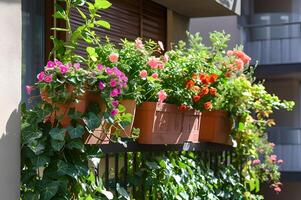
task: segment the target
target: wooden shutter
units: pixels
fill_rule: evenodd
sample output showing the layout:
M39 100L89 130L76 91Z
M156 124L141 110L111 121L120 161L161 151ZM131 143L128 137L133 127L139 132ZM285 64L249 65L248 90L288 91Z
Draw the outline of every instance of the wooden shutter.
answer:
M160 5L149 0L109 0L113 4L109 9L100 11L99 12L103 19L107 21L111 24L111 28L109 30L101 28L95 29L96 33L104 40L107 35L112 42L116 44L120 43L120 39L126 38L130 40L134 40L135 38L140 37L147 39L159 40L165 43L166 41L166 18L167 12L166 8ZM71 25L74 29L81 24L85 22L84 21L76 9L71 12ZM86 44L81 40L77 53L83 54L85 52L85 48ZM88 13L88 8L85 6L80 9L85 13Z

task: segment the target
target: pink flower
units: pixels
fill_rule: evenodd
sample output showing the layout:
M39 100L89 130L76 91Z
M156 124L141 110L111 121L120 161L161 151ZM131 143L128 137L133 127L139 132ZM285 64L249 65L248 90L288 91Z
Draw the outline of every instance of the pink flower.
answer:
M159 68L158 67L158 63L159 61L157 60L159 59L153 56L151 56L148 60L148 65L153 69Z
M116 89L113 89L110 93L110 97L115 97L120 94L120 90L119 92L118 89L114 88Z
M105 84L104 83L100 81L99 84L99 88L100 90L104 90L105 86Z
M100 69L100 71L104 69L104 66L102 64L98 64L97 67L99 71Z
M276 193L280 193L282 191L280 187L279 188L278 186L274 188L274 190Z
M115 53L111 53L109 56L109 60L113 63L119 62L118 61L119 57L119 54Z
M118 82L114 79L111 79L110 82L110 87L116 87L117 83Z
M269 143L269 144L272 148L276 146L275 145L274 143Z
M37 75L37 79L40 81L43 81L45 77L45 73L43 71L41 72Z
M60 64L61 66L62 62L56 59L54 61L55 65L59 66Z
M60 68L60 72L63 74L64 74L68 71L68 67L67 67L64 65L60 65L59 68Z
M73 67L76 69L80 69L80 63L74 63Z
M164 69L165 65L164 63L158 63L158 68L160 69Z
M240 71L241 70L244 68L244 62L240 59L236 59L235 62L237 69L238 70Z
M106 73L110 75L113 74L114 71L110 68L108 66L106 69Z
M162 42L163 41L158 41L158 44L160 48L164 51L164 46Z
M135 41L135 45L137 49L142 49L144 46L142 40L139 38L138 37Z
M281 159L280 158L277 162L277 164L283 164L285 162Z
M26 92L29 96L34 89L33 86L26 85L25 90L26 88Z
M119 105L119 101L117 100L113 100L112 103L113 106L116 107Z
M146 70L141 70L139 74L139 76L143 79L145 79L146 78L148 74Z
M155 79L159 78L158 77L158 73L153 73L151 76Z
M254 165L257 165L261 163L262 162L258 159L256 159L252 161L253 166Z
M163 59L166 64L169 60L169 57L166 53L163 58Z
M47 68L51 68L51 69L55 67L55 63L52 61L48 61L47 64Z
M277 160L277 155L274 155L274 154L270 156L270 160L274 162Z
M117 109L113 109L111 112L112 117L113 116L116 116L119 112L119 110Z
M227 51L227 56L231 56L235 53L231 50Z
M166 100L167 96L166 92L164 90L160 90L157 95L158 95L158 102L161 103L165 100Z
M52 75L51 74L49 75L44 77L44 81L47 83L51 83L52 81Z

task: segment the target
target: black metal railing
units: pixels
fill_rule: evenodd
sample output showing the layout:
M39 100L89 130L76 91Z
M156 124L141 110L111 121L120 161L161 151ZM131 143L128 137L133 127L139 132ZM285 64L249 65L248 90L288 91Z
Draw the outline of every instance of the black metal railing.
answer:
M147 194L152 194L152 188L149 186L146 192L145 185L145 179L141 178L137 183L133 183L132 177L145 168L145 163L148 158L159 156L166 155L170 152L178 153L179 155L184 154L189 154L189 152L196 152L199 158L208 166L213 170L217 170L220 165L227 165L231 164L233 155L232 147L230 146L218 144L201 142L202 143L189 143L165 145L152 145L140 144L133 142L129 142L126 147L120 144L116 144L100 145L100 149L102 150L102 154L96 174L104 180L104 184L107 189L116 193L116 183L120 184L125 189L136 199L145 199L146 196L152 196Z

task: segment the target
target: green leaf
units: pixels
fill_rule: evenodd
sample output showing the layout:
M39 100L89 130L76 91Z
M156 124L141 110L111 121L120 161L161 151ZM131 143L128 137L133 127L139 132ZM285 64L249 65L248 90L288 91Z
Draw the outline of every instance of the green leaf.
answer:
M110 29L110 23L106 22L108 21L101 20L99 20L95 22L96 25L101 26L107 29Z
M57 162L57 171L60 175L64 175L68 174L68 170L69 172L68 167L68 163L67 165L64 161L60 160Z
M58 190L58 184L55 182L51 182L53 183L48 183L42 188L41 195L41 200L49 200L53 198L56 194Z
M109 1L105 0L95 0L94 8L95 7L97 9L106 9L110 7L112 5Z
M75 149L82 150L84 149L84 145L82 140L80 139L76 139L78 140L72 140L68 143L67 143L66 147L69 149Z
M84 132L84 127L82 125L78 125L75 127L74 127L70 125L70 126L67 127L68 132L71 139L80 138L81 138Z
M66 129L56 128L52 128L49 133L52 139L60 141L64 141L65 137L65 135Z
M116 184L116 189L119 195L127 200L130 200L130 196L129 195L125 189L119 185L119 183Z
M43 167L48 163L49 163L50 160L48 159L50 158L44 155L40 155L35 157L34 156L32 163L35 168Z
M97 128L101 125L101 121L99 117L94 113L93 112L89 112L87 115L87 116L84 117L83 120L89 130L93 130Z
M77 9L80 14L82 18L86 20L87 18L85 14L78 8Z
M28 146L35 154L36 155L42 154L44 152L45 146L41 141L40 141L34 140L36 141L32 141L29 145L28 143Z
M56 151L60 151L63 147L65 143L64 141L52 140L51 139L51 144L52 148Z
M68 113L68 116L72 119L76 120L81 118L82 114L82 113L77 111L73 108L71 108Z
M86 50L89 55L89 56L91 59L91 60L95 62L96 61L97 61L98 56L96 52L95 53L95 48L89 47L87 47Z
M102 190L101 191L101 192L107 199L112 200L114 197L112 193L111 192L104 189Z

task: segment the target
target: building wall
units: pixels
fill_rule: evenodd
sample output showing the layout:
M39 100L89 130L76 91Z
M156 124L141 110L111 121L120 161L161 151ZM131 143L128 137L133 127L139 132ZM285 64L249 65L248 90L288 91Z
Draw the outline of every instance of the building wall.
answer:
M0 0L0 15L1 33L0 42L1 46L0 51L0 89L1 93L0 108L1 112L0 117L0 196L0 200L14 200L19 199L20 161L20 140L19 142L20 134L20 116L19 105L21 97L21 26L21 0Z
M191 18L190 23L189 31L192 33L200 32L202 37L203 37L205 44L209 44L209 40L208 33L215 31L224 31L229 34L231 35L231 40L229 43L229 48L233 48L236 44L240 44L241 42L240 28L238 27L237 16L223 16L221 17L215 17L195 18Z
M295 182L283 182L282 192L278 194L275 193L271 188L267 187L267 186L263 188L263 194L265 198L265 200L300 200L301 192L300 187L301 189L301 182L297 182L293 181Z
M275 79L269 78L270 79L266 79L265 85L267 90L268 91L273 94L276 94L281 99L291 100L295 101L296 104L294 110L290 112L282 110L280 111L276 111L273 117L276 121L277 125L281 126L290 127L300 127L300 102L300 84L298 79L296 78L279 78Z

